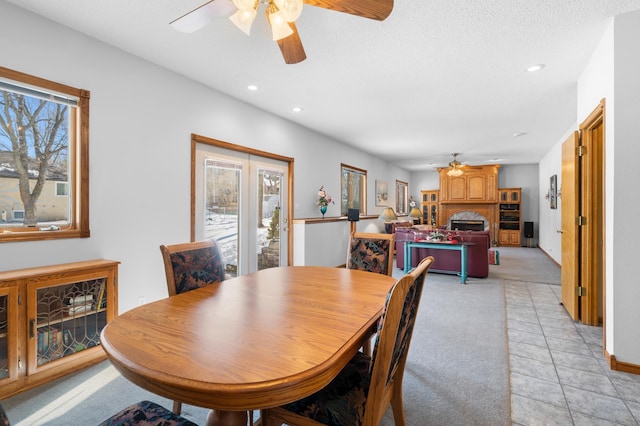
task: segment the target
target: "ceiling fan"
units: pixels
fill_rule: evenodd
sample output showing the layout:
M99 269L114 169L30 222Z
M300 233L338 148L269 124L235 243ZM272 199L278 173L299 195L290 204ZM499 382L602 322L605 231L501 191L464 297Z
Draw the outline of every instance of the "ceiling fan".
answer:
M211 0L171 22L171 26L178 31L190 33L202 28L215 18L224 16L233 13L229 18L236 26L248 35L252 24L256 16L259 3L266 5L266 15L272 30L273 38L278 44L286 64L294 64L306 60L306 55L294 21L299 17L302 10L303 3L309 5L381 21L387 18L393 9L394 0Z
M453 156L453 160L449 163L449 171L447 171L447 175L450 176L455 177L459 176L463 174L463 170L462 169L464 166L461 162L457 160L457 155L458 157L459 153L453 153L452 156Z

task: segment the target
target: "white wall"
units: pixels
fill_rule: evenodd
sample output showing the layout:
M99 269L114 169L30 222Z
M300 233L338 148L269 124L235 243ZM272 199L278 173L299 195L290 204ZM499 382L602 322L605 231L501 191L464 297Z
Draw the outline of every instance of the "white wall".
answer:
M409 195L413 196L419 206L421 200L421 191L426 190L435 190L439 189L439 174L437 170L429 170L431 171L411 172L411 181L409 187Z
M550 188L550 176L557 175L557 187L560 191L562 187L562 175L561 171L562 157L562 144L577 127L576 122L556 143L548 153L543 158L539 164L539 191L538 195L539 205L539 240L538 245L544 251L555 261L559 264L562 264L561 253L561 234L556 232L562 228L561 218L562 206L560 197L557 202L557 209L551 209L549 200L545 198Z
M640 133L640 60L637 43L640 38L640 11L624 14L615 19L614 32L613 68L614 74L613 103L607 98L606 124L607 128L606 174L607 232L606 246L607 250L607 283L606 296L607 322L610 312L614 313L612 323L607 325L607 348L620 361L640 365L640 288L638 280L636 237L640 237L640 230L635 226L629 226L637 221L640 202L637 197L640 174L638 163L640 156L640 144L638 140Z
M75 87L89 90L91 94L90 141L90 214L91 238L0 244L0 271L98 258L121 260L119 283L120 312L136 306L139 297L146 297L148 301L166 297L167 291L159 245L188 241L190 234L190 135L194 133L294 158L294 217L321 217L315 202L318 188L323 184L331 196L339 197L340 161L369 171L368 193L373 195L375 179L386 180L394 189L395 179L409 181L410 173L333 140L195 83L166 70L0 0L0 47L2 66ZM315 243L304 247L306 257L321 259L324 252L346 246L343 235L329 227ZM383 209L369 196L368 212L373 215ZM339 216L338 204L329 206L327 216ZM395 190L389 202L395 204Z

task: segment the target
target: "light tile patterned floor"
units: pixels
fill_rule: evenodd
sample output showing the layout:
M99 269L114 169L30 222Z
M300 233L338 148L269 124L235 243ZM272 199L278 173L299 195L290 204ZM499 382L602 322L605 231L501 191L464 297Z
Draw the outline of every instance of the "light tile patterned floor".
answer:
M506 280L505 284L511 389L512 425L532 426L537 425L640 425L640 376L610 370L602 354L602 328L583 325L572 320L561 305L561 286L545 284Z

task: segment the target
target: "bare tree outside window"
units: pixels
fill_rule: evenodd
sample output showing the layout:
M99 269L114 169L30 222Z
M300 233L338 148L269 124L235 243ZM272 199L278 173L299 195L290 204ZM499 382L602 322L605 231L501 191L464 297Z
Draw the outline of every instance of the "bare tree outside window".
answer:
M18 182L18 189L24 210L24 226L34 226L38 223L37 202L41 196L47 179L58 178L68 179L68 129L69 119L68 106L7 91L1 89L0 94L0 150L10 154ZM44 221L61 221L68 222L68 208L67 211L56 217L45 217Z

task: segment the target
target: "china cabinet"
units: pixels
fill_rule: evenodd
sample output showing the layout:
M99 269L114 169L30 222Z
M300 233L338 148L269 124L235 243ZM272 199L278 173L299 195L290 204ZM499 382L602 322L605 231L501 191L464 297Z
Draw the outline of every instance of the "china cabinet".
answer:
M105 354L99 346L99 335L105 325L117 315L117 269L119 262L107 260L93 260L80 262L0 272L0 398L4 398L52 380L105 359Z

